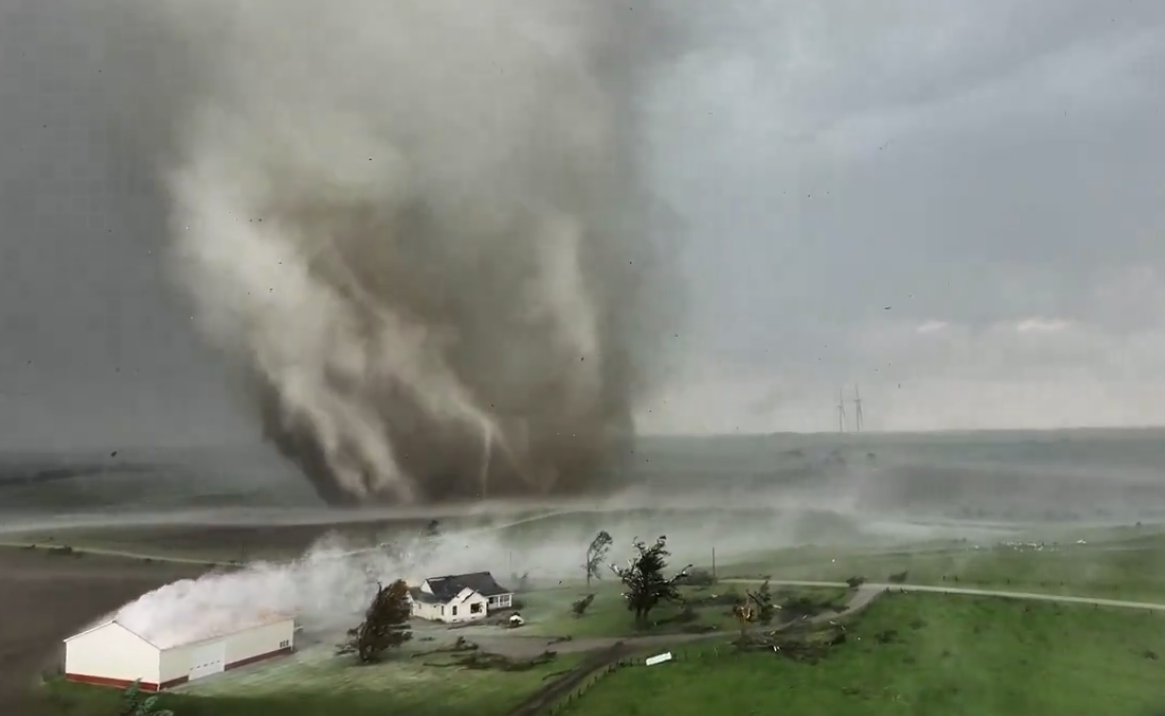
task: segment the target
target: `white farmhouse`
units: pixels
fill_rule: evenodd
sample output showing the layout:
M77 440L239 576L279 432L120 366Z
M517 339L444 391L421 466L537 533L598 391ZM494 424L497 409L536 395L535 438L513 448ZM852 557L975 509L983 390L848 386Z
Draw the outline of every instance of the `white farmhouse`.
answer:
M468 574L447 576L426 579L421 586L410 590L411 611L413 615L424 619L449 623L459 623L484 619L490 612L513 607L513 592L499 585L488 571Z
M156 643L131 630L115 618L65 639L65 678L70 681L123 688L138 680L142 690L154 692L218 673L291 652L294 647L295 624L292 617L279 614L267 614L244 626L235 626L229 630L211 629L195 640L182 643Z

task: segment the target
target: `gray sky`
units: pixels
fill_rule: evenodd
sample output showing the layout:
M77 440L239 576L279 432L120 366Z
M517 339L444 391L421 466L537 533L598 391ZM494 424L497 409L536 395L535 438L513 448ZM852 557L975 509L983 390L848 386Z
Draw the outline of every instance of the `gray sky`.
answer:
M686 343L690 380L677 382L650 413L659 427L680 430L820 430L836 425L837 389L860 382L868 428L898 429L1122 425L1165 422L1165 145L1160 128L1165 112L1165 4L1158 2L1095 3L1087 0L804 2L729 2L712 31L719 41L667 76L654 99L658 185L692 225L687 257L695 316Z
M141 163L119 152L116 127L109 124L111 98L103 94L103 75L112 69L99 28L93 27L79 0L0 0L0 395L0 446L56 448L217 442L247 426L228 402L220 367L187 327L188 319L167 284L158 250L163 244L164 210L153 188L143 179Z
M657 188L688 224L682 249L691 312L678 341L684 366L642 416L648 429L692 432L832 429L839 386L860 383L869 428L910 429L1165 423L1165 66L1165 4L1155 0L947 0L723 1L693 5L700 47L661 73L649 104L650 155ZM100 40L68 0L0 0L0 443L8 447L184 443L251 438L253 431L230 402L222 366L197 340L162 271L163 209L154 190L140 179L140 159L123 156L108 125Z

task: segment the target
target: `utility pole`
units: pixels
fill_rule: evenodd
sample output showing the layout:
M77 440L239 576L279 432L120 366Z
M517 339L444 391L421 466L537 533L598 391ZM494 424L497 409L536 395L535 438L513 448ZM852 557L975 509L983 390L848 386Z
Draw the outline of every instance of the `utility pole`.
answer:
M859 388L855 383L855 397L854 401L855 407L855 424L857 432L861 432L863 427L863 423L862 400L860 396Z
M713 580L716 578L716 558L715 549L713 546L712 551L712 564L711 568Z

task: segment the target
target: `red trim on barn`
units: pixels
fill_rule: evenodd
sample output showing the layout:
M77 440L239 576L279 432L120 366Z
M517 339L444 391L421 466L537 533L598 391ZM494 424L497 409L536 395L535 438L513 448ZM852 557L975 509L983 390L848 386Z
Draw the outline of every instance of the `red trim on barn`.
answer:
M240 660L227 665L224 670L229 670L239 668L282 655L288 655L294 652L291 646Z
M124 689L132 685L133 681L129 680L87 675L66 673L64 677L67 681L92 685L113 687ZM189 681L188 676L179 678L158 684L144 681L139 684L140 690L146 692L155 692L180 685Z
M65 681L100 686L114 687L122 689L128 688L134 681L128 680L81 674L65 673ZM230 670L243 667L272 658L293 653L294 647L284 648L239 660L225 666L223 670ZM153 693L183 684L190 680L186 675L160 684L142 681L139 686L142 691Z

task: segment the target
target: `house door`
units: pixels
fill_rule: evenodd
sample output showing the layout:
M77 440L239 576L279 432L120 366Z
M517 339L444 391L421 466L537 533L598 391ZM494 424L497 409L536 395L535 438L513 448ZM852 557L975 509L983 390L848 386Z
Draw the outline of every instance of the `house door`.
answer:
M190 656L191 660L191 666L188 679L192 680L223 672L225 668L225 641L218 641L192 647Z

